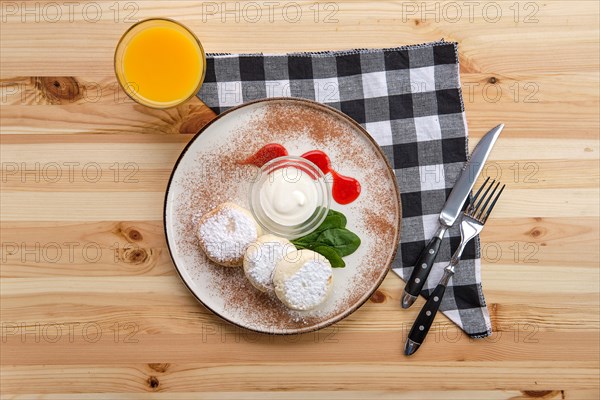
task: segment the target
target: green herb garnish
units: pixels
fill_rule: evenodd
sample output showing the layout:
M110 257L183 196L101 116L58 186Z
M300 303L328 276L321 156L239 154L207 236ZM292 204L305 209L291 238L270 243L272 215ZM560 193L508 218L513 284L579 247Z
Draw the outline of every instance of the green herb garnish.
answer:
M313 252L314 251L322 255L329 260L330 263L333 268L342 268L346 265L342 258L336 251L336 250L328 246L322 245L314 248Z
M315 231L303 237L291 241L299 249L309 249L322 255L328 259L334 268L341 268L345 267L345 263L342 258L353 253L361 245L361 240L356 234L345 228L347 221L345 215L338 211L330 210L325 219Z

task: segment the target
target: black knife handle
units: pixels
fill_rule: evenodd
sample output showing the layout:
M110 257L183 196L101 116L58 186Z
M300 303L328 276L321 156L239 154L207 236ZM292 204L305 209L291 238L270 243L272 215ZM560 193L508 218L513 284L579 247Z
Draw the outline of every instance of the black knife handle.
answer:
M422 251L414 267L411 275L405 286L405 292L415 297L419 295L430 272L441 245L442 239L446 229L441 227L436 234Z
M449 269L447 267L440 282L433 291L417 317L409 333L406 347L405 348L405 354L410 355L414 353L423 342L432 325L443 298L449 279L454 273L453 268ZM412 346L407 345L412 341Z

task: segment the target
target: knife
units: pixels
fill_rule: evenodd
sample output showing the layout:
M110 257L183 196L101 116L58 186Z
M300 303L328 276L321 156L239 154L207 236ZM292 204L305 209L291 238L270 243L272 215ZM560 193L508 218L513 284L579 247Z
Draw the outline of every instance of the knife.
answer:
M456 221L478 177L483 169L485 163L495 143L504 127L504 124L500 124L485 134L476 146L465 165L448 198L439 216L439 226L435 234L421 253L406 284L402 298L402 308L409 308L415 301L422 289L431 269L438 252L445 233Z

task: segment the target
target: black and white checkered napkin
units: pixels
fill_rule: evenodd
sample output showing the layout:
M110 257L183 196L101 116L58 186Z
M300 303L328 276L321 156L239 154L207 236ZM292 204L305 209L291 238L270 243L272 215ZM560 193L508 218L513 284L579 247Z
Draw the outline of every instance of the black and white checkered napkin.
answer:
M288 96L312 99L340 110L361 124L375 139L388 157L395 170L401 193L403 212L401 243L397 258L392 267L394 272L404 279L408 278L419 254L436 230L438 216L467 157L467 130L459 78L457 43L440 42L386 49L358 50L276 55L250 54L208 54L205 81L198 96L217 113L248 101L267 97ZM451 280L441 306L443 313L472 337L485 337L491 333L491 324L481 286L480 263L480 247L478 239L469 243L463 254L460 266ZM436 285L460 240L459 228L455 226L448 231L422 294L427 297Z

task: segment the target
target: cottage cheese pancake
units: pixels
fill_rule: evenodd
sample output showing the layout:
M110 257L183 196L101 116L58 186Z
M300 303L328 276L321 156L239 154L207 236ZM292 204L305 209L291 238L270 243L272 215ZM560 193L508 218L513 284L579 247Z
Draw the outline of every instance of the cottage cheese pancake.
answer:
M259 237L256 242L250 244L245 254L243 263L245 275L254 287L263 292L273 292L273 275L275 270L276 264L290 253L296 250L295 246L288 240L270 234Z
M256 222L250 212L240 207L233 203L226 202L204 215L199 222L196 233L200 246L208 258L217 263L224 266L242 266L244 254L249 245L256 240L261 233L261 229Z
M292 309L304 311L314 309L325 301L330 293L333 282L333 273L332 268L329 262L326 258L319 254L310 250L301 250L290 253L277 264L273 280L276 295L286 306Z

